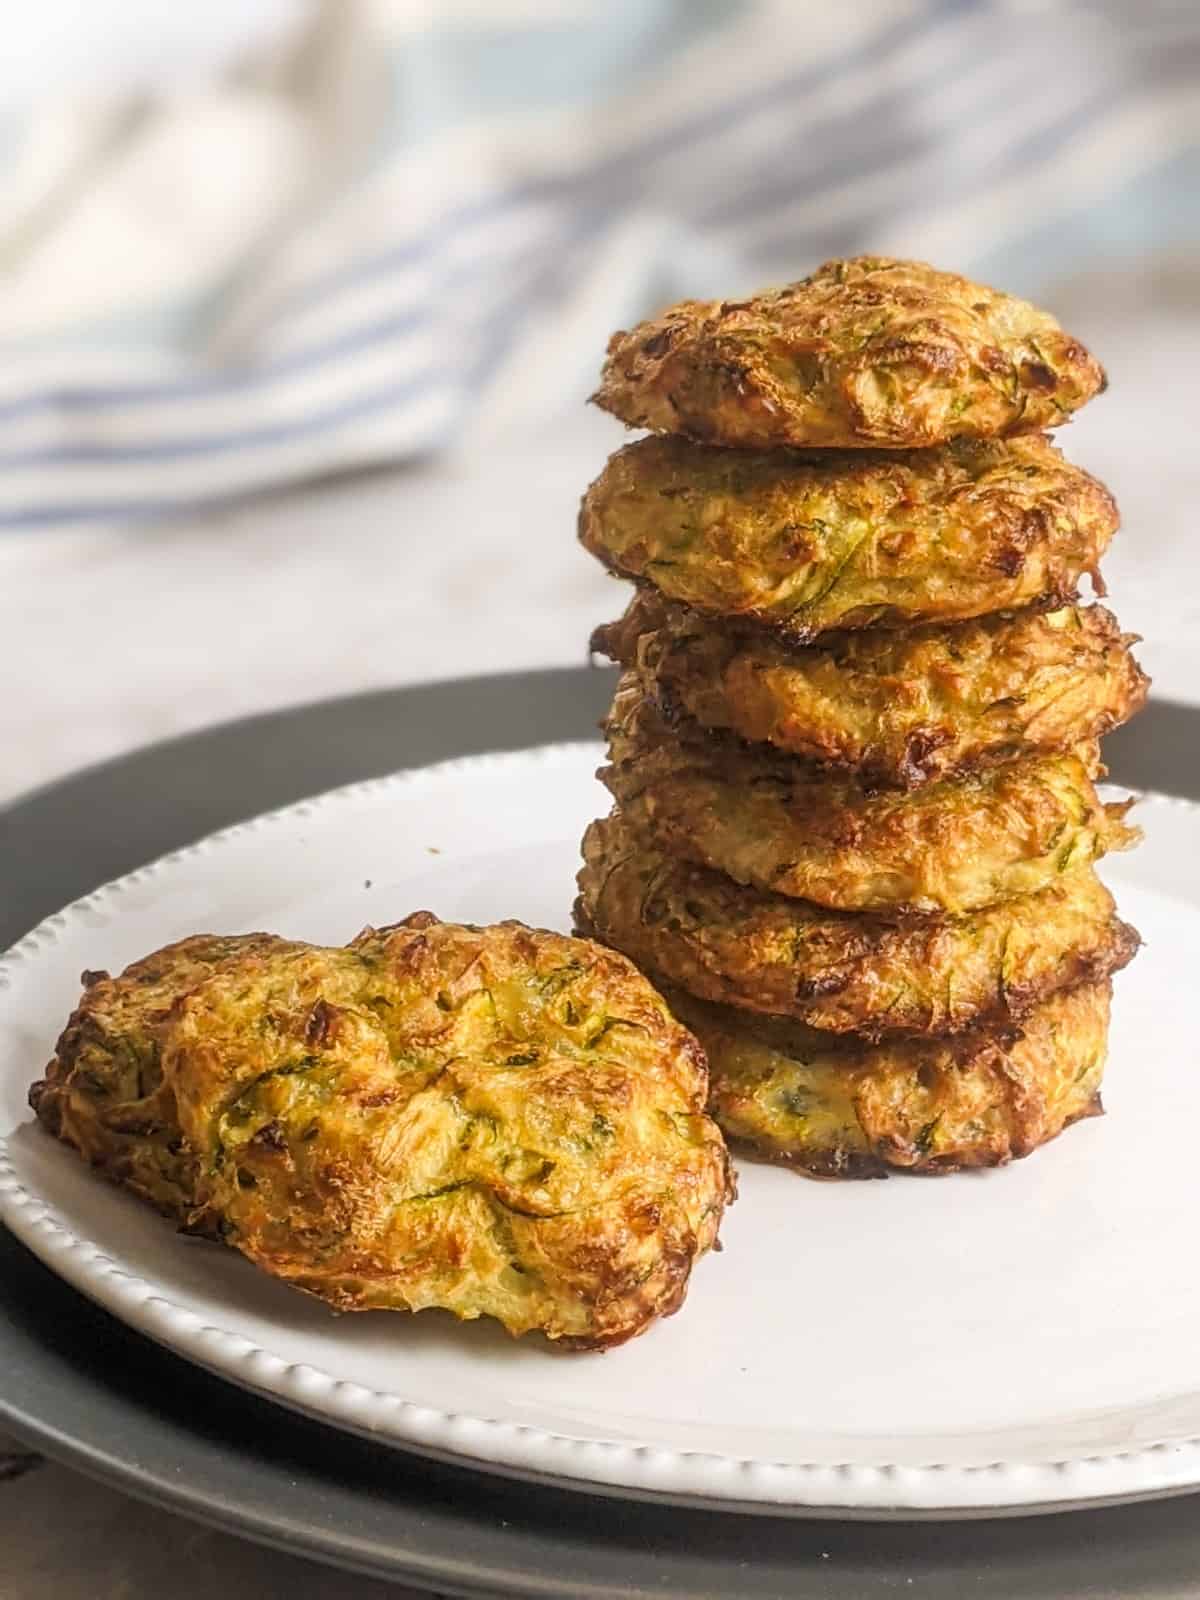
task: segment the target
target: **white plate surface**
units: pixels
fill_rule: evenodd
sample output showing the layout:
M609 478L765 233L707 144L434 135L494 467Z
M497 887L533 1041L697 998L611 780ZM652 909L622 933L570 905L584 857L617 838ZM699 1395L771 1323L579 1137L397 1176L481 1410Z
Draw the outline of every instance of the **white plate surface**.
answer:
M606 804L593 775L600 747L575 745L461 762L349 788L225 832L112 884L43 923L0 965L0 1215L54 1270L133 1326L224 1375L330 1421L414 1448L501 1470L730 1505L877 1516L1044 1508L1200 1486L1200 1271L1193 1239L1200 1203L1200 1093L1195 1020L1200 923L1200 809L1151 796L1138 807L1148 843L1105 867L1125 915L1141 929L1148 947L1119 981L1103 1117L1081 1125L1031 1159L989 1174L822 1185L770 1166L740 1163L741 1196L723 1227L724 1252L699 1263L684 1311L608 1355L561 1355L535 1338L513 1343L491 1323L460 1325L444 1314L337 1316L257 1272L235 1254L181 1236L134 1200L99 1182L34 1124L24 1100L77 996L81 969L122 965L187 932L262 929L332 943L421 907L476 923L514 915L541 926L567 928L581 830Z

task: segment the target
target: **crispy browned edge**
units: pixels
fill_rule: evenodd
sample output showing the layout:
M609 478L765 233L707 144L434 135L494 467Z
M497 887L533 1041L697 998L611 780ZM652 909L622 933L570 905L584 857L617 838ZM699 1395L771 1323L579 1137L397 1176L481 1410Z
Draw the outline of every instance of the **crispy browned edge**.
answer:
M855 1029L837 1030L840 1036L851 1034L874 1044L891 1037L921 1037L954 1038L964 1034L993 1031L1022 1022L1039 1003L1060 990L1103 982L1132 962L1141 946L1141 936L1135 928L1114 914L1108 924L1109 936L1103 948L1084 956L1073 953L1074 964L1068 981L1055 985L1033 984L1006 987L993 1004L976 1012L967 1022L956 1027L890 1028L861 1016ZM573 902L573 923L577 936L602 944L608 943L592 923L581 894ZM836 985L823 984L819 980L798 983L795 990L798 999L815 999L836 989ZM751 1013L770 1015L763 1007L738 1003L727 997L709 996L698 996ZM799 1013L785 1013L804 1020ZM858 913L840 913L852 917Z
M857 773L865 789L914 789L932 780L981 771L1014 759L1015 751L1006 745L943 769L932 759L945 742L928 733L910 738L902 769L894 772L892 768L798 755L791 758L820 770ZM1140 634L1121 631L1117 617L1103 605L1093 604L1085 609L1102 613L1127 650L1134 683L1125 715L1103 712L1085 736L1090 741L1099 740L1140 713L1146 705L1152 681L1131 651L1142 640ZM623 617L595 626L589 637L589 658L603 657L629 671L635 666L618 648ZM656 679L646 689L666 726L698 726L668 688ZM668 602L676 612L694 617L699 625L750 641L776 631L767 626L744 629L704 615L677 601ZM776 750L770 743L742 739L732 728L703 728L707 739L749 749ZM993 614L1014 616L1026 612L1045 613L1079 600L1078 592L1063 596L1048 596L1015 612ZM807 642L807 647L828 648L841 632L856 630L835 630ZM924 622L887 630L892 633L914 631L936 625ZM806 648L794 635L777 641L789 647ZM650 583L634 579L635 588L658 595ZM943 626L952 630L960 622L946 622ZM967 626L981 619L964 619ZM596 725L604 731L606 718Z
M965 1171L985 1171L990 1169L951 1157L930 1157L915 1165L902 1167L890 1166L872 1154L861 1153L807 1160L773 1150L748 1137L733 1136L725 1132L728 1146L766 1164L782 1167L800 1176L825 1181L862 1180L895 1177L935 1178ZM1061 1128L1028 1149L1008 1154L1003 1160L991 1163L991 1169L1025 1159L1055 1140L1068 1128L1080 1121L1104 1115L1101 1092L1097 1091L1087 1107L1065 1119Z

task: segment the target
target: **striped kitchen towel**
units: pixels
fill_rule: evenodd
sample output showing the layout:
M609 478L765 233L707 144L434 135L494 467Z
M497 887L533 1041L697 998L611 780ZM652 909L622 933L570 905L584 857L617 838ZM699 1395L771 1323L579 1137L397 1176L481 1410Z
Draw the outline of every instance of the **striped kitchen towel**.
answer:
M325 0L298 35L201 91L50 107L0 139L7 180L0 190L0 528L128 524L317 475L446 449L481 450L513 430L539 428L586 395L608 331L679 295L733 295L802 274L830 255L862 250L923 256L1037 296L1082 264L1196 244L1200 223L1200 8L1180 0L854 0Z

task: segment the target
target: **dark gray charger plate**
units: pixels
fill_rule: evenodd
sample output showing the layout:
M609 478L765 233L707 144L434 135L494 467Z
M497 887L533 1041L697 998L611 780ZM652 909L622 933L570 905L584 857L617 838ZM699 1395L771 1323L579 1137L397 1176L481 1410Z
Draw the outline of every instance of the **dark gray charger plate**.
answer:
M299 1553L460 1595L560 1596L574 1600L626 1597L826 1597L830 1600L909 1591L936 1600L970 1594L995 1600L1178 1596L1200 1592L1200 1503L1193 1497L1083 1513L997 1522L902 1525L797 1521L683 1510L513 1483L427 1461L324 1428L232 1388L143 1339L78 1296L0 1229L0 1423L34 1447L151 1501ZM588 736L611 694L612 674L578 669L478 679L358 697L249 720L158 746L59 783L0 811L0 949L44 916L101 883L215 828L338 784L461 754ZM1105 745L1116 780L1200 799L1200 711L1159 702Z

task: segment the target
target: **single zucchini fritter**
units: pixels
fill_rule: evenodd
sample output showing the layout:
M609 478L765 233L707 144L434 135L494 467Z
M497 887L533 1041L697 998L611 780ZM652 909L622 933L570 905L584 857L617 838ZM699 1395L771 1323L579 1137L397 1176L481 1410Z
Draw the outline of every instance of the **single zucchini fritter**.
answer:
M908 788L938 777L1006 761L1020 754L1063 751L1096 739L1137 712L1145 701L1149 682L1129 650L1136 636L1122 634L1112 614L1098 605L991 617L950 625L834 635L804 650L717 627L643 589L619 621L596 631L592 648L640 671L666 709L677 708L703 724L828 765L856 769L864 782Z
M1011 441L965 442L908 455L753 453L715 449L676 438L645 438L616 451L583 499L579 524L580 540L601 561L701 613L771 628L793 642L805 643L830 630L966 618L1071 598L1081 573L1093 571L1118 525L1117 505L1102 484L1066 461L1045 437L1037 434Z
M1102 805L1082 761L1075 755L1038 755L908 792L866 790L851 777L835 776L761 746L746 747L683 722L667 728L634 675L628 674L618 689L607 726L611 763L599 773L630 824L664 852L726 873L739 883L849 911L960 913L1043 889L1067 870L1134 843L1139 835L1122 821L1128 804Z
M769 448L779 446L917 448L964 437L987 438L1056 426L1106 385L1103 369L1081 344L1064 332L1052 316L1020 300L919 262L866 256L828 262L804 280L736 302L685 301L611 339L596 402L628 424L726 446Z
M1106 982L1057 993L1034 1008L1015 1033L970 1033L952 1040L902 1039L871 1045L822 1033L786 1019L752 1016L668 990L671 1007L703 1043L710 1061L710 1111L729 1136L765 1157L822 1177L875 1177L896 1169L928 1174L999 1165L1029 1154L1075 1120L1101 1113L1100 1088L1106 1052L1111 986Z
M265 1270L343 1310L446 1308L463 1318L495 1316L515 1335L534 1329L583 1348L617 1344L681 1304L694 1260L713 1244L731 1183L719 1130L704 1114L706 1075L703 1053L629 962L597 946L509 922L485 929L446 924L420 913L393 928L366 931L347 947L321 948L267 938L184 941L114 978L93 978L32 1101L42 1121L93 1163L198 1230L215 1232Z
M723 874L663 854L617 814L591 824L584 838L576 916L579 929L622 951L643 968L699 997L755 1011L793 1017L814 1027L876 1039L892 1034L946 1034L1017 1019L1043 998L1061 988L1104 979L1131 959L1139 942L1135 932L1116 918L1112 898L1090 867L1071 870L1050 888L965 916L894 923L869 914L840 912L739 886Z

